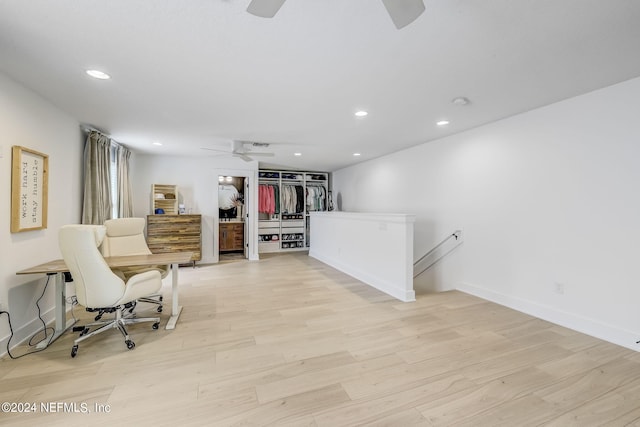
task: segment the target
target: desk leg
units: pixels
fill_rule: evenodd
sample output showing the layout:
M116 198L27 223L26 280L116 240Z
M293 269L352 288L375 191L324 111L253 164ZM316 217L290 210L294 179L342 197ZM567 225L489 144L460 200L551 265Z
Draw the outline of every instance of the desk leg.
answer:
M166 325L165 329L169 330L174 329L177 321L183 307L178 305L178 269L179 265L176 263L171 264L172 276L172 312L171 316Z
M40 342L36 346L37 349L41 349L47 347L48 344L54 341L66 331L66 330L74 325L75 320L71 320L67 325L66 318L66 284L64 278L64 273L60 272L55 274L55 330L52 338L48 338Z

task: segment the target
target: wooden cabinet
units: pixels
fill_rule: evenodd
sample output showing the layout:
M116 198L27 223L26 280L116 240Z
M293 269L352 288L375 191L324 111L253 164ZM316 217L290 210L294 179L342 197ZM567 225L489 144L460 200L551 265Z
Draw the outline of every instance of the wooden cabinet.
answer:
M220 222L219 227L219 252L232 251L244 251L244 222Z
M147 244L152 253L183 252L193 252L192 261L196 261L201 260L201 215L163 215L147 215Z
M156 209L162 209L166 215L174 215L178 214L178 191L176 185L157 184L153 184L151 193L152 199L152 213L156 213Z

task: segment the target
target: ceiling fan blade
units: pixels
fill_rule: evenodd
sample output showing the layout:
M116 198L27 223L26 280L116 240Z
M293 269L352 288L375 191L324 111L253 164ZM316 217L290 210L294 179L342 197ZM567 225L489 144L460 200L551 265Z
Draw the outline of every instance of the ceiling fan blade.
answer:
M274 17L281 7L286 0L252 0L246 10L253 15L265 18L270 18Z
M213 148L205 147L200 147L200 149L204 150L215 151L229 153L231 152L229 150L225 150Z
M232 153L233 156L236 157L240 158L245 161L248 162L250 162L254 160L250 157L242 153Z
M254 156L269 157L273 157L274 155L274 153L256 152L245 152L247 153L242 153L250 156Z
M386 9L397 29L400 29L408 25L417 19L425 10L423 0L382 0L383 3Z

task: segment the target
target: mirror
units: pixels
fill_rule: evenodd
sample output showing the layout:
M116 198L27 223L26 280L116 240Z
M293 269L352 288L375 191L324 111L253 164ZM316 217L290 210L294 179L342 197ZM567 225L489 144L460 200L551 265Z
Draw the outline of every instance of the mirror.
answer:
M219 212L219 218L222 220L231 220L233 219L242 221L243 216L242 215L244 203L244 177L219 176L218 196Z

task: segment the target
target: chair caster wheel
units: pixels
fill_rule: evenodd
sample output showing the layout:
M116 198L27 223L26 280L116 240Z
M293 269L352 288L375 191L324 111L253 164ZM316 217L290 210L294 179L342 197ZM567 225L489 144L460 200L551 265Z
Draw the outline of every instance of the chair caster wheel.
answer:
M160 305L157 309L157 312L160 313L164 310L163 309Z
M130 340L126 340L125 343L128 349L131 350L135 347L135 343L134 342Z
M159 301L162 302L163 300L163 296L159 296Z
M71 353L71 357L74 358L77 354L78 349L78 345L74 345L72 348Z
M152 325L152 329L157 330L159 328L159 324L160 323L156 322Z
M87 334L88 333L90 329L87 327L85 327L80 333L79 335L80 337Z

